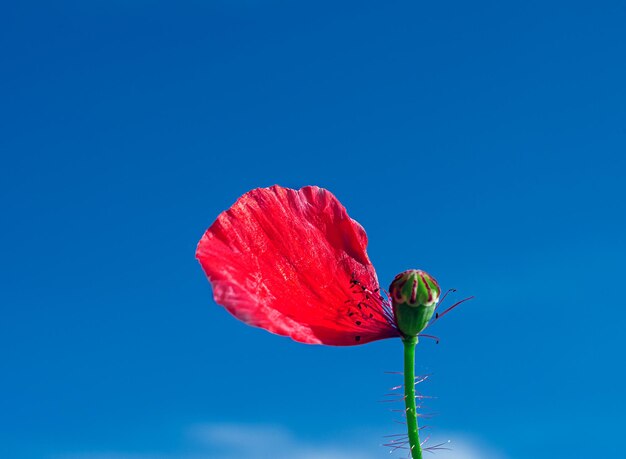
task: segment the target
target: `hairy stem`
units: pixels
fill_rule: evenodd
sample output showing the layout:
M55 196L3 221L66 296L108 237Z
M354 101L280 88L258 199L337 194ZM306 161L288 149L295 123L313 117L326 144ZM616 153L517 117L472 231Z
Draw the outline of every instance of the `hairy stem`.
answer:
M418 341L417 337L406 337L403 339L404 345L404 383L405 395L406 419L411 456L414 459L422 459L422 451L419 438L415 393L415 347Z

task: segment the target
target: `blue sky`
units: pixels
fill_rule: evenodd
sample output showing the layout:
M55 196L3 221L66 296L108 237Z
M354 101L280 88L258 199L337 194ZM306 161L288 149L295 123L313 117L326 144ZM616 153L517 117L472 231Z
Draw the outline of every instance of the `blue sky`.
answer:
M18 459L274 458L319 459L388 457L382 435L402 432L388 406L377 402L398 379L384 372L401 370L401 342L392 340L348 348L309 347L241 324L213 303L210 287L193 257L197 241L216 216L249 189L276 184L296 188L311 184L329 188L369 233L369 253L383 285L406 268L422 268L473 300L432 328L442 343L422 342L417 351L417 372L434 374L421 390L438 398L429 401L433 438L451 441L455 451L435 456L446 459L488 459L620 457L626 380L623 359L624 302L626 131L626 8L622 2L417 2L296 2L223 0L210 2L18 2L0 6L0 206L0 456Z

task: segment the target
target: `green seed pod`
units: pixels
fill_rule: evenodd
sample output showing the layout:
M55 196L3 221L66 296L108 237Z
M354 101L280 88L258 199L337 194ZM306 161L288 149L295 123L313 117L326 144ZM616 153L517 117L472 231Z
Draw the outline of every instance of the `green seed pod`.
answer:
M440 288L436 280L426 272L419 270L408 270L397 275L391 284L389 290L392 302L395 320L400 331L407 337L417 336L427 325L433 314L440 295Z

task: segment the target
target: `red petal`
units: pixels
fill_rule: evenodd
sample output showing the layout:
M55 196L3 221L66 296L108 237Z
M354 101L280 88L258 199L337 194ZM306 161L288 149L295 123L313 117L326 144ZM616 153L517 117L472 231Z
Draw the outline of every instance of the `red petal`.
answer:
M269 188L252 190L244 195L228 210L221 214L200 240L196 255L213 287L215 301L245 323L309 344L352 345L399 335L389 319L387 306L378 295L379 287L375 271L366 253L367 237L363 228L348 216L344 206L328 191L314 186L295 190L274 186Z

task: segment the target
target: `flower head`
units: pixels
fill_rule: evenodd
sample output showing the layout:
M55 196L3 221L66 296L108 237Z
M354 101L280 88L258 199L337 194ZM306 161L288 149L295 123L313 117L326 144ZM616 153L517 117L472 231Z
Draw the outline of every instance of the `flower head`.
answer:
M436 280L426 272L412 269L399 274L394 279L389 288L395 319L398 327L405 336L417 336L428 324L434 312L440 296L440 288Z
M363 228L349 216L339 201L327 190L317 187L306 187L296 190L274 186L252 190L245 194L229 209L221 214L205 233L198 244L196 255L212 285L215 301L243 322L308 344L354 345L399 335L388 304L381 295L375 271L366 253L367 237Z

